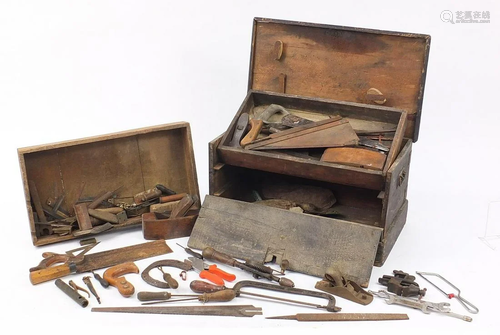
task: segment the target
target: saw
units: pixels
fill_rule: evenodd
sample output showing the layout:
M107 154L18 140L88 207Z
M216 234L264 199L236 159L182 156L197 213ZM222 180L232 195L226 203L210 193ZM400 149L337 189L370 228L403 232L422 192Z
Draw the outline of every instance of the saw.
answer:
M134 261L165 254L173 252L164 240L158 240L125 247L86 255L89 250L93 248L96 244L68 251L64 254L46 252L42 254L44 259L37 266L30 269L30 280L33 285L64 277L73 273L77 273L90 272L94 270L111 267L122 263ZM79 251L78 255L73 253ZM59 265L53 265L58 263L63 263Z

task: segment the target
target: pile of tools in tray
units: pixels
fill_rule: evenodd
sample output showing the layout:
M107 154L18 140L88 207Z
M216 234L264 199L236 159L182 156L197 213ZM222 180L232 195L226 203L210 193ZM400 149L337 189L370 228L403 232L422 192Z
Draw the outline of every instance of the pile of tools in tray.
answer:
M330 115L323 120L313 121L291 113L281 105L272 104L251 119L248 113L242 113L239 118L232 138L228 145L235 147L241 147L247 150L255 150L280 153L310 159L317 159L321 161L360 167L376 170L382 170L393 139L396 128L367 133L355 130L347 119L339 115ZM283 116L277 121L273 122L269 120L277 113Z
M93 295L100 305L101 298L89 275L83 277L82 282L87 286L88 290L80 286L72 280L67 283L60 279L71 274L89 272L103 288L115 287L121 296L128 298L135 294L135 287L124 275L141 273L141 277L144 282L160 290L137 292L136 297L142 306L122 307L93 307L92 312L226 316L249 317L262 314L262 308L253 305L211 304L229 302L241 296L262 298L323 310L330 313L303 313L292 315L266 317L270 319L281 319L303 321L352 321L409 320L408 314L390 313L338 313L342 309L336 305L336 296L363 305L369 305L375 296L385 299L388 304L396 304L418 309L427 314L432 312L450 316L470 322L473 318L451 312L449 303L434 303L422 300L427 290L421 288L415 281L415 277L399 270L380 278L378 283L388 288L377 292L365 290L353 281L346 279L343 274L333 268L327 269L323 279L317 282L314 289L297 288L292 280L285 276L290 260L283 260L279 270L267 265L249 261L240 261L211 247L204 248L201 253L178 244L190 256L182 261L174 259L164 259L153 262L141 271L134 262L146 258L163 255L172 252L164 239L101 252L86 254L99 243L94 239L80 240L81 247L61 254L53 253L45 253L44 258L38 266L30 269L30 280L33 285L54 280L55 285L82 307L89 306L89 300L78 292L85 293L89 299ZM455 298L471 313L477 313L478 309L460 296L460 291L437 273L416 272L423 278L451 298ZM186 272L195 270L201 278L188 283L193 294L175 294L170 291L180 287L179 280L187 281ZM253 275L256 280L246 280L236 281L236 275L223 270L213 263L219 263L239 269ZM458 291L457 295L447 294L425 277L432 275L441 278ZM145 305L169 304L183 301L199 301L204 305L144 306ZM268 295L248 291L244 288L249 288L276 292ZM323 300L324 304L304 301L304 296ZM284 298L284 293L302 297L297 299ZM177 276L166 268L176 268L181 271ZM103 277L94 271L104 269ZM234 282L231 288L227 286L227 282ZM155 279L161 276L162 280Z
M34 181L30 181L29 185L33 208L34 219L37 237L54 235L63 236L69 235L76 236L81 236L100 233L116 227L126 227L132 225L141 224L143 213L157 212L168 218L176 218L188 215L189 211L199 206L198 196L185 193L178 193L160 184L134 195L131 202L125 202L116 197L122 187L112 191L104 191L94 197L81 197L68 208L64 208L65 194L60 195L56 199L49 197L43 204L38 194L36 185Z

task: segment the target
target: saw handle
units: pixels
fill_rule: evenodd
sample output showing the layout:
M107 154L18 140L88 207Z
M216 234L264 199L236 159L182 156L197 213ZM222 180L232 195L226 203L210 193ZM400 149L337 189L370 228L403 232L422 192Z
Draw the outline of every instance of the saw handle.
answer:
M103 277L109 284L116 287L121 295L125 297L129 297L133 295L135 291L134 286L125 279L122 275L129 273L139 273L138 267L132 262L128 262L126 263L120 264L109 268L104 272Z
M249 122L250 129L249 131L241 141L240 144L243 148L257 138L263 126L263 120L251 119Z

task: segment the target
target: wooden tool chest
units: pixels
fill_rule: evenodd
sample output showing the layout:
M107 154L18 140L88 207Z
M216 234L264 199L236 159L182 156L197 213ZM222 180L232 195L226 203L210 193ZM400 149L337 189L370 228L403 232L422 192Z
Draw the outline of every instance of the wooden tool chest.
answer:
M199 198L199 192L190 127L187 122L178 122L116 133L63 142L17 149L18 153L33 244L39 246L82 237L82 229L74 229L68 234L58 234L41 221L37 209L51 212L51 203L60 199L59 211L73 216L77 203L106 192L117 190L112 202L119 204L133 204L135 195L161 184L178 193L186 193ZM197 210L179 219L174 230L169 238L183 237L189 235L197 215ZM139 212L138 215L112 225L111 231L132 227L140 227L144 223ZM145 224L157 224L149 216ZM160 239L160 236L150 238L145 234L145 239Z
M373 264L381 266L387 258L406 222L408 206L407 193L412 145L418 137L431 36L425 35L256 18L253 27L248 93L226 132L210 143L210 195L206 197L188 243L193 248L212 247L233 256L263 262L287 260L291 270L322 277L329 266L336 266L348 278L366 287ZM316 122L327 122L334 116L347 120L357 134L369 135L387 148L382 165L375 169L368 166L326 162L320 159L325 149L291 153L279 145L261 150L253 150L232 144L241 117L245 114L256 121L272 103L279 105L295 115ZM337 201L332 207L341 215L323 216L300 213L255 204L255 191L264 183L284 183L321 187L332 191ZM390 140L383 137L390 133Z

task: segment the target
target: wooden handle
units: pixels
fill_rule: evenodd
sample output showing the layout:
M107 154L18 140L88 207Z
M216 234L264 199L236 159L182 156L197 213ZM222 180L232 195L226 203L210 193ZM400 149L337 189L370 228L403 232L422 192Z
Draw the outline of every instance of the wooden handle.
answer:
M132 262L129 262L121 264L109 268L104 272L103 276L106 281L111 285L117 288L121 295L125 297L129 297L133 295L135 291L135 287L124 278L126 277L120 277L124 274L129 273L139 273L138 267Z
M249 122L251 129L241 141L240 144L243 148L257 138L261 130L263 125L263 121L261 120L252 119Z
M207 302L211 301L222 302L227 302L232 300L236 297L236 293L235 291L230 289L225 289L227 290L224 290L212 293L205 293L199 296L198 300L204 303Z
M202 254L205 259L211 260L220 263L226 264L234 267L237 262L236 260L231 257L227 255L217 251L211 247L207 247L203 249Z
M227 289L226 288L225 286L221 286L215 285L199 280L195 280L190 283L190 287L193 292L200 293L211 293L223 290Z
M55 279L62 278L72 273L69 266L65 264L61 265L55 266L43 269L37 270L30 272L30 282L34 285L45 282Z
M171 289L177 289L179 285L177 281L168 273L164 273L163 275L163 279L167 282Z
M171 293L169 292L151 292L143 291L137 293L137 297L139 301L148 301L163 300L167 300L171 298Z

